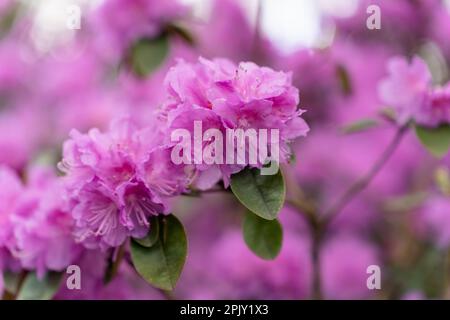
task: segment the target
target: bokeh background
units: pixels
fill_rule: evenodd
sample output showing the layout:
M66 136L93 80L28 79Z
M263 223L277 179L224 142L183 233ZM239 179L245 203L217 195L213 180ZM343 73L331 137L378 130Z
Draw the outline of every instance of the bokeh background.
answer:
M284 168L288 185L288 199L296 199L300 194L320 209L327 208L350 184L367 171L389 142L395 129L384 113L385 108L378 95L378 84L387 73L386 64L390 57L419 55L427 62L436 84L446 83L450 78L448 66L450 61L450 5L448 1L432 0L341 0L183 0L101 0L97 1L27 0L0 0L0 163L22 174L31 165L38 163L55 164L61 159L61 145L73 127L83 132L94 127L104 129L115 116L128 112L143 125L165 97L163 82L166 72L177 60L196 61L200 55L207 58L225 57L234 61L251 61L280 70L292 72L295 86L300 90L300 105L311 128L310 135L293 146L296 156L291 165ZM174 203L174 212L185 223L189 240L188 261L177 288L170 296L177 299L307 299L313 297L313 277L320 276L321 296L327 299L403 299L450 298L450 157L436 159L425 150L411 131L375 180L341 212L327 232L319 252L320 264L314 264L311 247L312 229L304 215L287 204L279 216L285 229L282 252L274 261L263 261L248 250L241 236L242 207L228 194L210 194L198 198L182 197ZM107 262L107 256L86 251L80 264L83 272L83 289L79 291L61 289L56 299L164 299L168 297L144 283L125 263L116 278L106 286L102 281ZM141 38L158 39L163 35L168 39L167 49L149 58L154 65L149 73L143 74L129 61L135 44ZM377 4L381 9L381 30L369 30L366 25L369 4ZM369 290L366 284L369 265L380 265L382 283L380 290ZM80 30L67 27L71 5L78 5L81 10ZM362 132L349 132L348 125L362 119L374 119L376 125ZM0 181L2 190L8 188L6 180Z

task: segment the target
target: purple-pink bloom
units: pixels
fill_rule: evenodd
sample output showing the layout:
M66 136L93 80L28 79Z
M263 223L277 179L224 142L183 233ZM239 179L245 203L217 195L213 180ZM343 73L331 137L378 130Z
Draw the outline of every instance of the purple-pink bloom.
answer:
M95 33L98 53L108 59L116 60L136 41L142 38L154 38L160 35L167 24L184 16L187 12L186 7L175 0L167 0L163 1L155 0L107 0L96 10L95 10L89 20L90 22L91 31Z
M320 254L320 261L322 285L322 289L325 297L329 299L362 299L371 297L375 291L367 289L367 278L371 275L367 273L367 268L372 265L380 265L377 249L370 244L359 239L348 236L338 236L337 238L329 240L324 246Z
M14 1L15 0L0 0L0 16L4 14L9 8Z
M431 74L425 62L418 57L414 57L410 64L406 59L400 57L396 57L389 60L388 67L389 76L380 83L379 91L382 101L396 110L399 124L404 124L413 119L417 124L429 127L435 127L442 124L446 124L450 123L450 89L449 85L442 88L433 88Z
M75 260L80 251L80 247L74 242L72 234L74 222L69 212L64 209L65 205L60 191L62 187L61 182L58 178L50 169L41 167L34 167L29 173L27 184L17 202L12 218L14 226L15 245L13 251L14 256L20 260L23 268L36 271L38 276L43 276L47 270L62 271Z
M382 100L390 106L396 109L399 123L403 124L414 118L423 103L425 99L425 94L432 81L431 75L424 61L417 57L414 57L410 64L406 59L400 57L395 57L388 61L388 68L389 76L381 82L379 89Z
M121 263L118 272L109 283L105 283L104 278L107 271L108 262L106 253L93 250L85 250L75 263L79 266L82 273L81 286L80 290L70 290L63 284L54 298L57 300L125 300L129 299L138 300L158 300L164 298L161 293L140 278L133 268L133 267L126 263Z
M22 169L35 155L42 140L44 131L41 123L38 119L43 115L35 110L26 107L18 106L16 108L8 109L0 112L0 164L9 166L15 169Z
M420 111L416 117L416 123L427 125L435 127L441 124L450 124L450 83L443 87L439 87L431 89L427 92L426 96L425 101Z
M442 248L447 248L450 244L450 198L442 196L431 196L422 207L415 222L418 226L420 233L429 238L438 246Z
M0 94L8 96L21 93L19 91L23 88L27 80L27 72L29 67L20 54L17 53L24 49L19 45L18 40L11 39L6 41L3 41L0 47Z
M424 293L419 290L413 290L406 292L401 298L401 300L426 300L426 295L425 297Z
M292 73L277 72L267 67L260 67L251 62L241 62L238 66L226 59L220 59L208 60L201 57L197 63L190 64L181 60L168 73L165 81L169 95L161 113L166 122L168 133L175 129L183 128L193 133L194 121L201 121L204 129L215 128L224 133L227 129L265 129L269 131L273 129L279 130L279 141L269 141L267 145L278 142L280 150L279 162L286 162L290 154L289 143L297 137L305 136L309 128L301 116L304 111L298 108L299 100L299 92L292 84ZM209 183L203 182L204 187L213 185L222 178L227 187L231 174L240 171L246 164L250 164L246 156L245 164L197 166L198 172L207 174ZM260 167L264 164L260 162L253 166Z
M199 266L199 275L195 275L202 279L186 289L186 298L193 299L304 299L309 297L311 288L312 270L309 239L289 233L285 235L281 252L275 260L269 261L261 259L248 249L243 241L241 233L234 230L226 232L207 252L209 264L206 270L204 264Z
M150 227L149 218L154 215L168 213L167 198L184 192L189 182L189 177L182 166L177 166L171 162L169 150L158 146L157 142L160 138L153 127L139 129L129 118L122 118L113 122L109 131L105 133L93 128L86 134L82 134L75 130L71 131L71 138L64 143L63 159L59 166L66 174L66 187L72 215L76 222L75 231L76 239L82 242L88 247L99 247L103 248L120 246L128 236L141 238L146 235Z
M0 166L0 275L2 270L10 269L18 265L11 255L11 249L15 247L14 228L14 224L12 220L12 216L16 208L18 199L22 195L23 189L22 183L16 173L6 166Z
M235 61L249 58L255 48L255 43L257 35L248 18L240 0L212 0L211 7L207 21L203 24L193 23L190 29L195 31L196 38L198 42L197 46L200 53L206 57L223 56Z

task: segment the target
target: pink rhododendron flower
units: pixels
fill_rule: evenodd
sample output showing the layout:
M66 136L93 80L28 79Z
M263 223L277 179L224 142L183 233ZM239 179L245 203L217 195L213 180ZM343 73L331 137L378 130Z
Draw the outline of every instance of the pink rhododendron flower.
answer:
M349 17L337 17L334 19L340 32L337 34L347 37L350 33L353 38L356 38L359 45L363 42L370 42L379 41L385 46L398 47L400 43L405 47L409 46L412 37L423 37L426 32L425 25L431 21L430 16L434 15L425 14L437 7L442 10L442 4L438 1L417 0L419 1L399 0L394 1L388 0L379 0L375 1L367 0L361 0L354 3L357 7L354 13ZM372 5L376 5L380 8L381 16L381 28L374 32L365 26L368 15L367 9Z
M309 230L306 220L297 212L288 207L283 208L279 215L285 237L280 255L273 261L262 260L247 248L237 226L230 228L223 228L240 220L241 213L237 204L231 201L221 193L213 193L204 195L201 202L195 202L188 209L183 222L187 230L190 251L184 271L175 291L175 296L182 299L296 299L309 297L312 280L312 270L309 241ZM180 206L185 209L185 204L181 201ZM204 261L209 261L206 269Z
M443 2L442 5L437 7L432 14L432 18L430 22L430 36L436 43L440 48L446 54L446 58L450 56L450 44L448 40L450 36L450 8L447 4L447 9Z
M18 43L13 40L9 40L2 43L0 47L0 95L8 95L19 94L19 90L23 89L25 82L28 81L27 76L27 68L31 68L26 63L23 58L17 51L23 50Z
M15 172L6 166L0 166L0 275L2 270L6 270L17 266L17 262L12 259L11 250L15 245L14 230L15 225L12 220L12 216L17 206L17 202L23 191L23 187L19 178Z
M248 249L242 239L242 235L237 232L233 233L225 234L212 251L212 260L215 266L216 278L223 291L218 298L247 299L253 298L264 299L303 299L308 297L311 289L312 269L308 240L291 234L285 234L282 251L274 261L267 261L258 257Z
M115 247L121 245L128 236L142 238L147 234L149 227L149 218L153 215L168 213L167 198L184 192L189 180L183 167L174 165L171 161L169 150L157 146L158 137L153 128L139 129L126 117L114 122L108 132L102 133L96 129L90 130L88 134L82 134L75 130L71 132L71 138L64 143L63 159L59 167L67 174L66 183L72 214L76 222L76 238L89 247Z
M368 298L373 294L373 290L367 289L367 268L372 265L379 265L380 262L376 248L362 240L347 236L341 236L331 240L323 246L320 256L322 285L324 296L329 299L359 299Z
M103 3L92 15L90 23L92 30L96 35L96 39L98 46L98 53L101 55L107 55L106 58L118 59L133 43L141 38L156 38L167 24L182 17L186 14L186 8L177 1L173 0L160 1L156 0L108 0Z
M404 294L401 298L403 300L426 300L426 295L425 297L424 293L419 290L413 290Z
M450 244L450 198L442 196L431 196L420 210L416 221L420 226L417 227L423 232L425 237L427 237L434 241L436 245L442 248L447 248Z
M398 114L398 121L403 124L415 117L423 104L425 100L425 94L432 81L431 75L424 61L417 57L415 57L410 64L406 59L400 57L396 57L389 60L388 67L389 77L382 81L379 88L381 97L385 103L395 108Z
M0 15L4 14L5 11L7 11L13 2L15 0L0 0Z
M3 275L2 271L0 269L0 295L3 295L4 288L4 284Z
M166 78L166 84L169 95L168 102L163 106L162 115L166 121L168 133L181 127L193 133L194 121L201 121L203 129L215 128L223 132L227 129L268 129L279 129L279 141L271 141L268 143L278 143L280 151L279 162L286 162L290 154L289 142L298 137L305 136L309 129L305 121L300 117L304 111L298 108L299 98L298 90L291 85L291 73L278 72L266 67L260 67L250 62L242 62L238 66L226 59L207 60L200 57L198 63L192 64L181 61L170 70ZM230 175L241 170L246 164L234 165L215 164L206 166L202 165L196 167L202 173L208 176L202 183L203 187L211 186L222 178L227 187ZM256 166L260 167L264 164L259 162Z
M130 265L126 263L121 263L119 271L109 283L105 283L105 273L107 269L107 254L93 250L85 250L76 263L82 271L81 289L77 290L69 290L66 285L61 286L55 297L56 300L150 300L154 300L163 299L162 294L156 289L152 287L140 278Z
M20 261L24 268L30 270L36 270L38 276L43 276L47 270L61 271L71 264L78 255L80 247L75 244L72 235L74 222L69 212L65 211L63 198L60 191L62 187L61 182L50 169L35 167L30 172L27 184L18 201L12 219L15 225L14 232L16 243L14 254Z
M25 108L17 107L14 109L8 109L0 112L0 164L6 165L16 169L22 169L27 162L32 159L40 145L42 138L42 125L39 121L40 113L25 107Z
M392 135L391 127L382 128L382 127L359 134L351 134L347 135L337 134L338 129L332 130L322 127L317 127L314 131L296 145L294 149L298 155L296 163L288 168L295 170L290 177L295 177L295 182L302 185L309 198L317 197L317 204L322 212L329 208L343 192L343 186L349 186L368 171L373 164L373 160L383 151ZM405 138L405 143L401 144L386 165L378 174L360 196L353 199L331 223L330 228L336 231L350 230L364 233L373 228L382 217L378 208L386 197L398 196L408 192L409 185L407 177L411 177L427 156L414 134L408 134ZM330 144L339 156L330 161ZM320 190L320 194L316 194L314 190Z
M417 123L431 126L435 127L441 124L450 124L450 83L444 87L440 87L432 89L427 93L425 100L420 113L416 117L416 121Z
M446 124L450 123L450 86L448 85L443 88L432 88L431 84L431 75L424 61L415 56L410 64L406 59L396 57L391 59L388 65L389 77L381 82L379 89L381 97L385 103L392 107L397 111L398 121L401 124L413 120L420 125L431 127L435 127L441 124Z
M212 0L211 9L209 13L208 20L205 24L193 23L192 28L196 33L199 44L199 52L206 57L225 56L234 61L239 61L249 58L255 45L255 31L246 15L244 8L240 0Z

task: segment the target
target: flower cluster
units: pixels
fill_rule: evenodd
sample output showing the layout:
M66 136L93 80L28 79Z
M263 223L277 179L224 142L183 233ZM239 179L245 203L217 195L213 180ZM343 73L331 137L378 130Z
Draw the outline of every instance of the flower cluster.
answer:
M15 245L13 224L12 217L23 190L23 187L19 178L17 177L16 173L7 167L3 166L0 169L0 248L0 270L10 269L14 263L10 251ZM1 286L0 291L1 293Z
M105 58L112 58L116 59L120 58L131 45L142 38L154 38L158 37L166 25L186 15L188 9L177 1L171 0L162 1L156 0L110 0L105 2L97 9L96 14L92 16L89 22L93 32L98 33L98 50L101 55L110 55Z
M42 277L47 270L62 271L76 259L80 251L80 247L75 243L72 235L74 223L70 213L66 210L64 201L60 194L63 185L51 169L36 167L30 172L26 186L22 192L12 217L14 225L15 246L12 251L14 255L20 259L22 267L28 270L36 270L38 276Z
M75 242L72 235L74 223L69 212L65 210L65 204L60 194L61 182L49 168L35 167L27 175L27 183L23 184L18 176L7 168L0 168L0 179L2 188L0 204L0 268L13 271L19 267L15 260L20 261L20 266L27 270L35 270L40 278L49 270L60 272L76 259L80 251L80 247Z
M94 128L87 134L82 134L75 130L71 134L71 139L65 142L62 161L59 166L66 174L65 182L70 210L74 218L76 239L82 242L88 247L99 247L104 248L120 246L128 236L139 238L145 237L149 229L149 218L155 215L168 213L167 198L184 192L189 182L189 176L184 167L175 165L171 162L169 150L158 145L158 134L151 127L138 129L129 118L122 118L112 123L110 130L104 134Z
M399 124L403 124L411 120L415 121L417 124L429 127L436 127L442 124L450 124L450 83L442 87L433 87L431 74L425 62L418 57L414 57L410 64L406 59L397 57L391 59L388 65L389 77L380 84L380 94L384 102L390 106L394 107L397 112Z
M308 133L309 127L301 116L304 111L298 108L299 100L298 90L293 86L290 73L278 72L266 67L260 67L251 62L243 62L237 65L226 59L208 60L201 57L197 63L188 63L181 61L168 72L165 82L169 96L161 111L168 132L181 128L192 132L194 121L202 121L203 130L214 128L223 131L227 129L279 129L279 141L268 141L269 144L280 143L279 162L286 162L290 156L289 142ZM231 174L238 172L249 163L247 156L243 165L202 165L196 166L200 173L199 179L201 188L207 188L213 185L221 179L228 185ZM263 165L265 161L259 161L258 168ZM240 147L236 143L235 148Z
M297 17L281 13L309 5L304 1L260 1L258 8L242 0L187 1L177 0L105 0L94 3L80 1L81 28L73 31L76 9L67 21L56 17L49 30L48 19L58 1L41 1L37 7L29 1L0 0L0 298L20 298L25 294L50 294L41 288L56 276L62 277L53 299L164 299L168 288L173 298L307 299L424 298L448 298L446 258L450 243L450 7L445 1L359 0L354 6L318 5L314 31L305 39L293 35ZM375 20L380 8L382 29L373 31L366 23ZM74 281L78 266L81 272L81 290L73 290ZM370 290L370 279L382 284L381 290ZM170 259L156 258L162 245ZM276 169L280 174L265 177L266 169ZM369 271L381 268L381 279Z
M245 245L238 230L226 232L221 238L216 241L207 253L214 263L206 270L200 267L196 271L188 268L187 272L195 272L191 277L202 278L201 284L197 284L197 289L187 288L180 293L188 299L221 299L225 298L240 299L304 299L310 295L312 282L311 283L312 266L308 240L304 237L300 237L290 233L285 237L282 252L274 261L266 261L254 255ZM211 286L216 288L215 295L211 296L207 294Z
M355 237L345 236L341 236L327 242L322 249L321 255L321 272L324 293L328 299L345 299L368 298L374 294L374 291L368 290L367 285L367 281L368 275L367 271L370 266L380 266L380 260L376 248L364 241ZM352 257L358 256L358 259L352 259Z
M417 215L417 219L416 223L420 225L417 227L419 234L423 234L424 238L429 239L436 243L441 248L447 248L450 244L450 203L449 198L441 195L434 195L424 204Z

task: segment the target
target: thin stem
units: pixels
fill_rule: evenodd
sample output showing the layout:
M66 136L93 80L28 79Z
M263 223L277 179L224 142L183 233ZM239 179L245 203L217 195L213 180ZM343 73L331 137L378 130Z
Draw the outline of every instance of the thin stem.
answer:
M310 228L312 235L311 254L313 265L313 285L311 298L319 300L322 299L321 281L320 272L320 249L322 237L322 227L320 223L318 211L314 203L307 200L306 196L299 186L291 179L288 173L285 178L288 188L293 193L292 197L286 199L286 204L290 206L297 211L297 213L303 216L306 220Z
M125 255L126 247L126 241L125 243L121 245L118 249L114 250L112 250L111 254L108 260L108 266L104 276L104 283L108 283L113 280L117 273L119 269L123 259Z
M444 278L444 282L445 286L442 299L450 299L450 249L448 250L447 250L445 259L444 263L445 271Z
M257 4L256 13L255 23L252 47L251 48L251 52L250 52L254 59L258 58L258 56L260 52L261 29L262 9L262 0L258 0Z
M289 172L286 165L281 165L281 167L286 185L286 189L290 191L289 192L285 202L294 209L295 209L300 213L304 214L306 219L309 221L315 220L317 210L315 204L308 200L307 197L296 181Z
M308 221L315 219L316 211L315 207L310 204L309 202L303 201L303 199L286 199L286 204L297 210L300 213L304 214L304 215Z
M310 206L309 203L302 201L288 200L287 199L286 203L294 208L300 214L306 218L309 226L310 226L312 234L311 254L313 265L313 279L312 298L316 300L322 299L321 281L320 270L321 269L320 262L320 249L322 240L323 232L323 227L321 224L318 213L314 206Z
M322 238L322 230L319 224L313 231L313 239L311 251L312 252L313 272L313 287L312 298L315 300L321 300L323 297L322 293L321 272L320 250L321 246Z
M402 140L409 126L408 124L401 127L399 127L390 143L369 171L352 185L351 185L339 200L329 209L324 213L325 224L328 225L357 195L366 189L366 188L372 181L381 170L393 154Z

